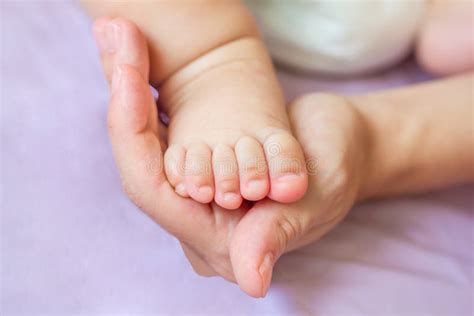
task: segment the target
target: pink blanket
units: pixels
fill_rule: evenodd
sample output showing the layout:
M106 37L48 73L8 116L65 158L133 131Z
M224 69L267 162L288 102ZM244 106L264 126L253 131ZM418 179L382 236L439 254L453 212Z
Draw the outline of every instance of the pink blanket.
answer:
M184 257L177 241L138 211L122 193L107 137L105 120L108 94L90 32L90 23L75 3L51 1L21 2L1 1L1 213L1 315L23 314L72 315L123 314L326 315L473 315L473 186L467 186L440 192L375 202L358 206L340 226L320 241L283 257L277 265L272 286L266 298L258 300L246 296L236 286L218 278L203 278L196 275ZM393 71L360 80L330 81L282 72L280 76L289 99L304 92L326 89L351 93L407 84L429 78L408 61Z

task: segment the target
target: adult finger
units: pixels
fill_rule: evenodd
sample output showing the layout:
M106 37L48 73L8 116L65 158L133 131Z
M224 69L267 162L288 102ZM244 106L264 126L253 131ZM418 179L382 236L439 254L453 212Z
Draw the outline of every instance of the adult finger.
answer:
M137 26L132 22L120 17L116 18L105 17L101 17L94 22L93 28L93 32L100 54L102 65L107 81L111 83L114 67L119 64L126 64L134 66L144 78L148 81L149 67L149 59L146 39Z
M257 203L241 220L235 230L230 246L230 254L233 270L238 283L242 290L254 297L262 297L266 295L272 276L273 266L278 259L292 243L297 242L310 225L311 213L303 204L307 198L303 198L300 202L289 204L282 204L267 200Z
M169 184L164 173L163 162L163 154L159 139L150 122L151 108L155 106L149 87L137 69L129 65L119 65L114 71L112 83L112 94L109 109L108 124L110 137L116 162L121 175L124 188L132 200L158 223L178 238L194 238L196 228L209 227L212 219L210 215L204 211L196 212L199 205L192 200L179 197Z

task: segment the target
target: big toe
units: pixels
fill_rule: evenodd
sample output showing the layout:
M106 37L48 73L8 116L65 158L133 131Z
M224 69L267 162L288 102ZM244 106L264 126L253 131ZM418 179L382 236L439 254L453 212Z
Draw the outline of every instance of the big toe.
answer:
M263 145L268 166L270 179L270 190L268 197L278 202L285 203L290 203L298 200L302 198L306 192L308 184L308 179L304 155L302 149L297 141L289 132L283 131L278 131L270 133L263 138Z

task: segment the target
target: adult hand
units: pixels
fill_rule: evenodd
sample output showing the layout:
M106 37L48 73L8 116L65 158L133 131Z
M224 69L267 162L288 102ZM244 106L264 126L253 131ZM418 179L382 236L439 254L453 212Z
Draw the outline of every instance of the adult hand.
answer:
M238 284L249 296L260 297L266 294L276 260L284 253L316 240L342 220L358 196L367 161L364 155L368 152L367 131L356 110L342 98L329 95L310 95L299 99L290 108L290 115L295 132L305 151L310 175L308 192L302 200L292 204L280 204L267 199L234 211L225 210L214 204L206 205L178 196L168 183L163 168L163 151L166 141L162 136L165 127L159 124L156 106L148 85L148 59L145 39L131 22L118 18L114 19L102 18L95 23L94 30L99 46L106 76L111 83L111 95L108 120L109 132L116 162L121 175L125 190L133 202L161 226L179 239L187 256L196 272L201 275L219 275ZM130 54L130 47L141 46L140 54Z

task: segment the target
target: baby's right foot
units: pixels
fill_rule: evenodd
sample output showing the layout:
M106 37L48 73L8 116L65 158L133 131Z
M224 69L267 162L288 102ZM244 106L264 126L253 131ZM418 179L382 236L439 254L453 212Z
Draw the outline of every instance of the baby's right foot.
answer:
M168 134L169 146L165 154L165 169L169 182L182 197L190 197L202 203L214 201L223 208L237 209L244 199L254 201L268 197L276 201L287 203L300 199L305 193L307 186L307 177L304 155L296 139L292 136L282 96L269 58L261 41L256 38L244 38L219 47L192 62L166 80L160 88L160 102L170 118ZM113 19L123 34L122 41L127 43L128 56L143 56L147 54L146 40L133 24L122 19ZM141 67L146 67L146 58L138 58L132 62Z

